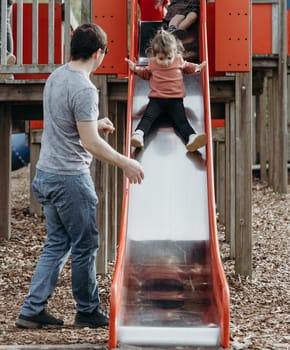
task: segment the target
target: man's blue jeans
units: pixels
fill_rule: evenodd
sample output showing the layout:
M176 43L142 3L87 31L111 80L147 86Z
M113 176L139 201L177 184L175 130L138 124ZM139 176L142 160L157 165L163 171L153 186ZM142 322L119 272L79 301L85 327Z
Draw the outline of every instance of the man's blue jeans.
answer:
M60 273L70 253L71 253L72 285L72 290L76 303L77 310L83 312L91 312L98 306L100 302L96 277L96 254L98 246L98 232L96 226L96 208L98 200L92 180L90 175L55 175L37 169L35 177L32 184L32 188L36 198L44 207L47 234L43 251L39 259L31 284L29 294L26 298L21 311L21 315L30 316L38 314L44 309L55 288Z

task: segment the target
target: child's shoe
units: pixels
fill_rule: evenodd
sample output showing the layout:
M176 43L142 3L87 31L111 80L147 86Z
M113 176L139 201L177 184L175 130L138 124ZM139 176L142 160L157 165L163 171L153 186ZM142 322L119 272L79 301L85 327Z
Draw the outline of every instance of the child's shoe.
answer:
M171 32L177 39L182 40L186 38L187 36L187 31L182 29L177 29Z
M139 148L143 148L144 146L144 132L141 130L137 130L132 134L131 141L131 145L134 147Z
M187 150L190 152L194 152L198 149L206 145L207 143L207 135L205 134L192 134L189 136L189 140L186 146Z
M165 30L170 33L171 33L175 31L176 30L177 30L176 26L172 25L171 25Z
M178 29L176 26L172 25L170 25L167 29L166 31L174 35L177 39L182 40L187 36L187 31L182 29Z

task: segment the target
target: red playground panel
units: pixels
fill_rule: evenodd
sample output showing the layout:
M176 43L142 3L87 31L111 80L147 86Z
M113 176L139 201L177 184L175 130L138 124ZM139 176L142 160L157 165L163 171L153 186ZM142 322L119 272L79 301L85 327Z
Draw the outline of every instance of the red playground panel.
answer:
M287 14L287 36L288 46L287 55L290 56L290 1L288 0L288 4L287 7L288 5Z
M30 120L30 128L33 129L43 129L43 120Z
M48 3L39 3L39 16L38 27L39 31L38 36L38 64L48 64ZM32 29L32 3L24 3L23 6L23 64L32 64L32 36L33 38ZM56 2L55 7L55 27L54 46L55 54L54 59L56 64L62 63L62 46L61 33L62 21L61 4ZM14 74L15 79L46 79L49 74ZM13 37L14 43L17 43L17 3L13 7ZM17 55L17 45L14 45L15 54Z
M250 37L250 0L216 0L215 17L215 70L225 72L247 72L251 69L250 46L251 42Z
M225 120L223 119L218 119L212 118L211 120L211 124L212 128L224 128L225 126Z
M164 0L162 5L160 7L156 8L155 7L156 0L138 0L139 5L140 9L140 13L141 21L158 21L163 19L164 15L164 9L167 4L168 4L168 0Z
M207 2L207 18L206 16L207 23L207 27L208 49L208 59L209 75L210 77L217 76L223 76L225 72L216 72L215 69L215 3L213 3L209 2L208 4Z
M259 54L272 54L272 4L253 4L252 9L252 55Z
M103 1L97 0L93 0L92 5L92 22L101 26L108 35L108 53L104 59L101 66L97 70L96 74L116 74L122 76L127 76L128 72L128 65L124 60L128 55L128 29L127 0L109 0Z

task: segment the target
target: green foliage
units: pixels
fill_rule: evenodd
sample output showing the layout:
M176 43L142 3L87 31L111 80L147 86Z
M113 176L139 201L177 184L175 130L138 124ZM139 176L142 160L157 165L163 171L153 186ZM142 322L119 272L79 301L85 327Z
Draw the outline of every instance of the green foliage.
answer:
M80 22L81 24L81 13L82 1L78 0L71 0L71 5L72 11L75 17L79 24Z

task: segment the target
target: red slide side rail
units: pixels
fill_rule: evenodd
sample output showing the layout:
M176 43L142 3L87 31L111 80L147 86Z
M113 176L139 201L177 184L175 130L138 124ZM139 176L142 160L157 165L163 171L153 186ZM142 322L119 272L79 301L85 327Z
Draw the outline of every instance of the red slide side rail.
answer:
M116 264L111 288L110 307L109 339L108 345L109 349L117 348L117 341L118 337L117 332L117 317L120 306L123 281L124 277L124 266L126 254L126 240L128 220L128 210L129 188L129 182L127 178L124 178L124 185L122 211L118 251ZM130 157L130 142L132 123L132 112L134 89L134 73L129 69L128 92L127 114L126 137L126 147L125 154ZM131 44L129 56L131 60L135 60L136 55L138 32L137 23L138 5L137 0L131 0L130 41Z
M229 325L230 316L229 312L230 308L229 303L229 293L228 286L222 265L219 252L219 246L217 236L217 230L215 208L214 181L213 170L212 140L211 129L210 97L209 88L209 70L207 65L203 72L203 84L204 106L204 112L205 128L209 142L206 148L207 183L208 187L208 201L209 217L210 239L211 266L213 278L214 292L220 320L221 334L221 345L225 348L229 348L229 340L230 336ZM207 40L206 13L206 0L200 0L200 53L201 61L206 60L208 63Z

